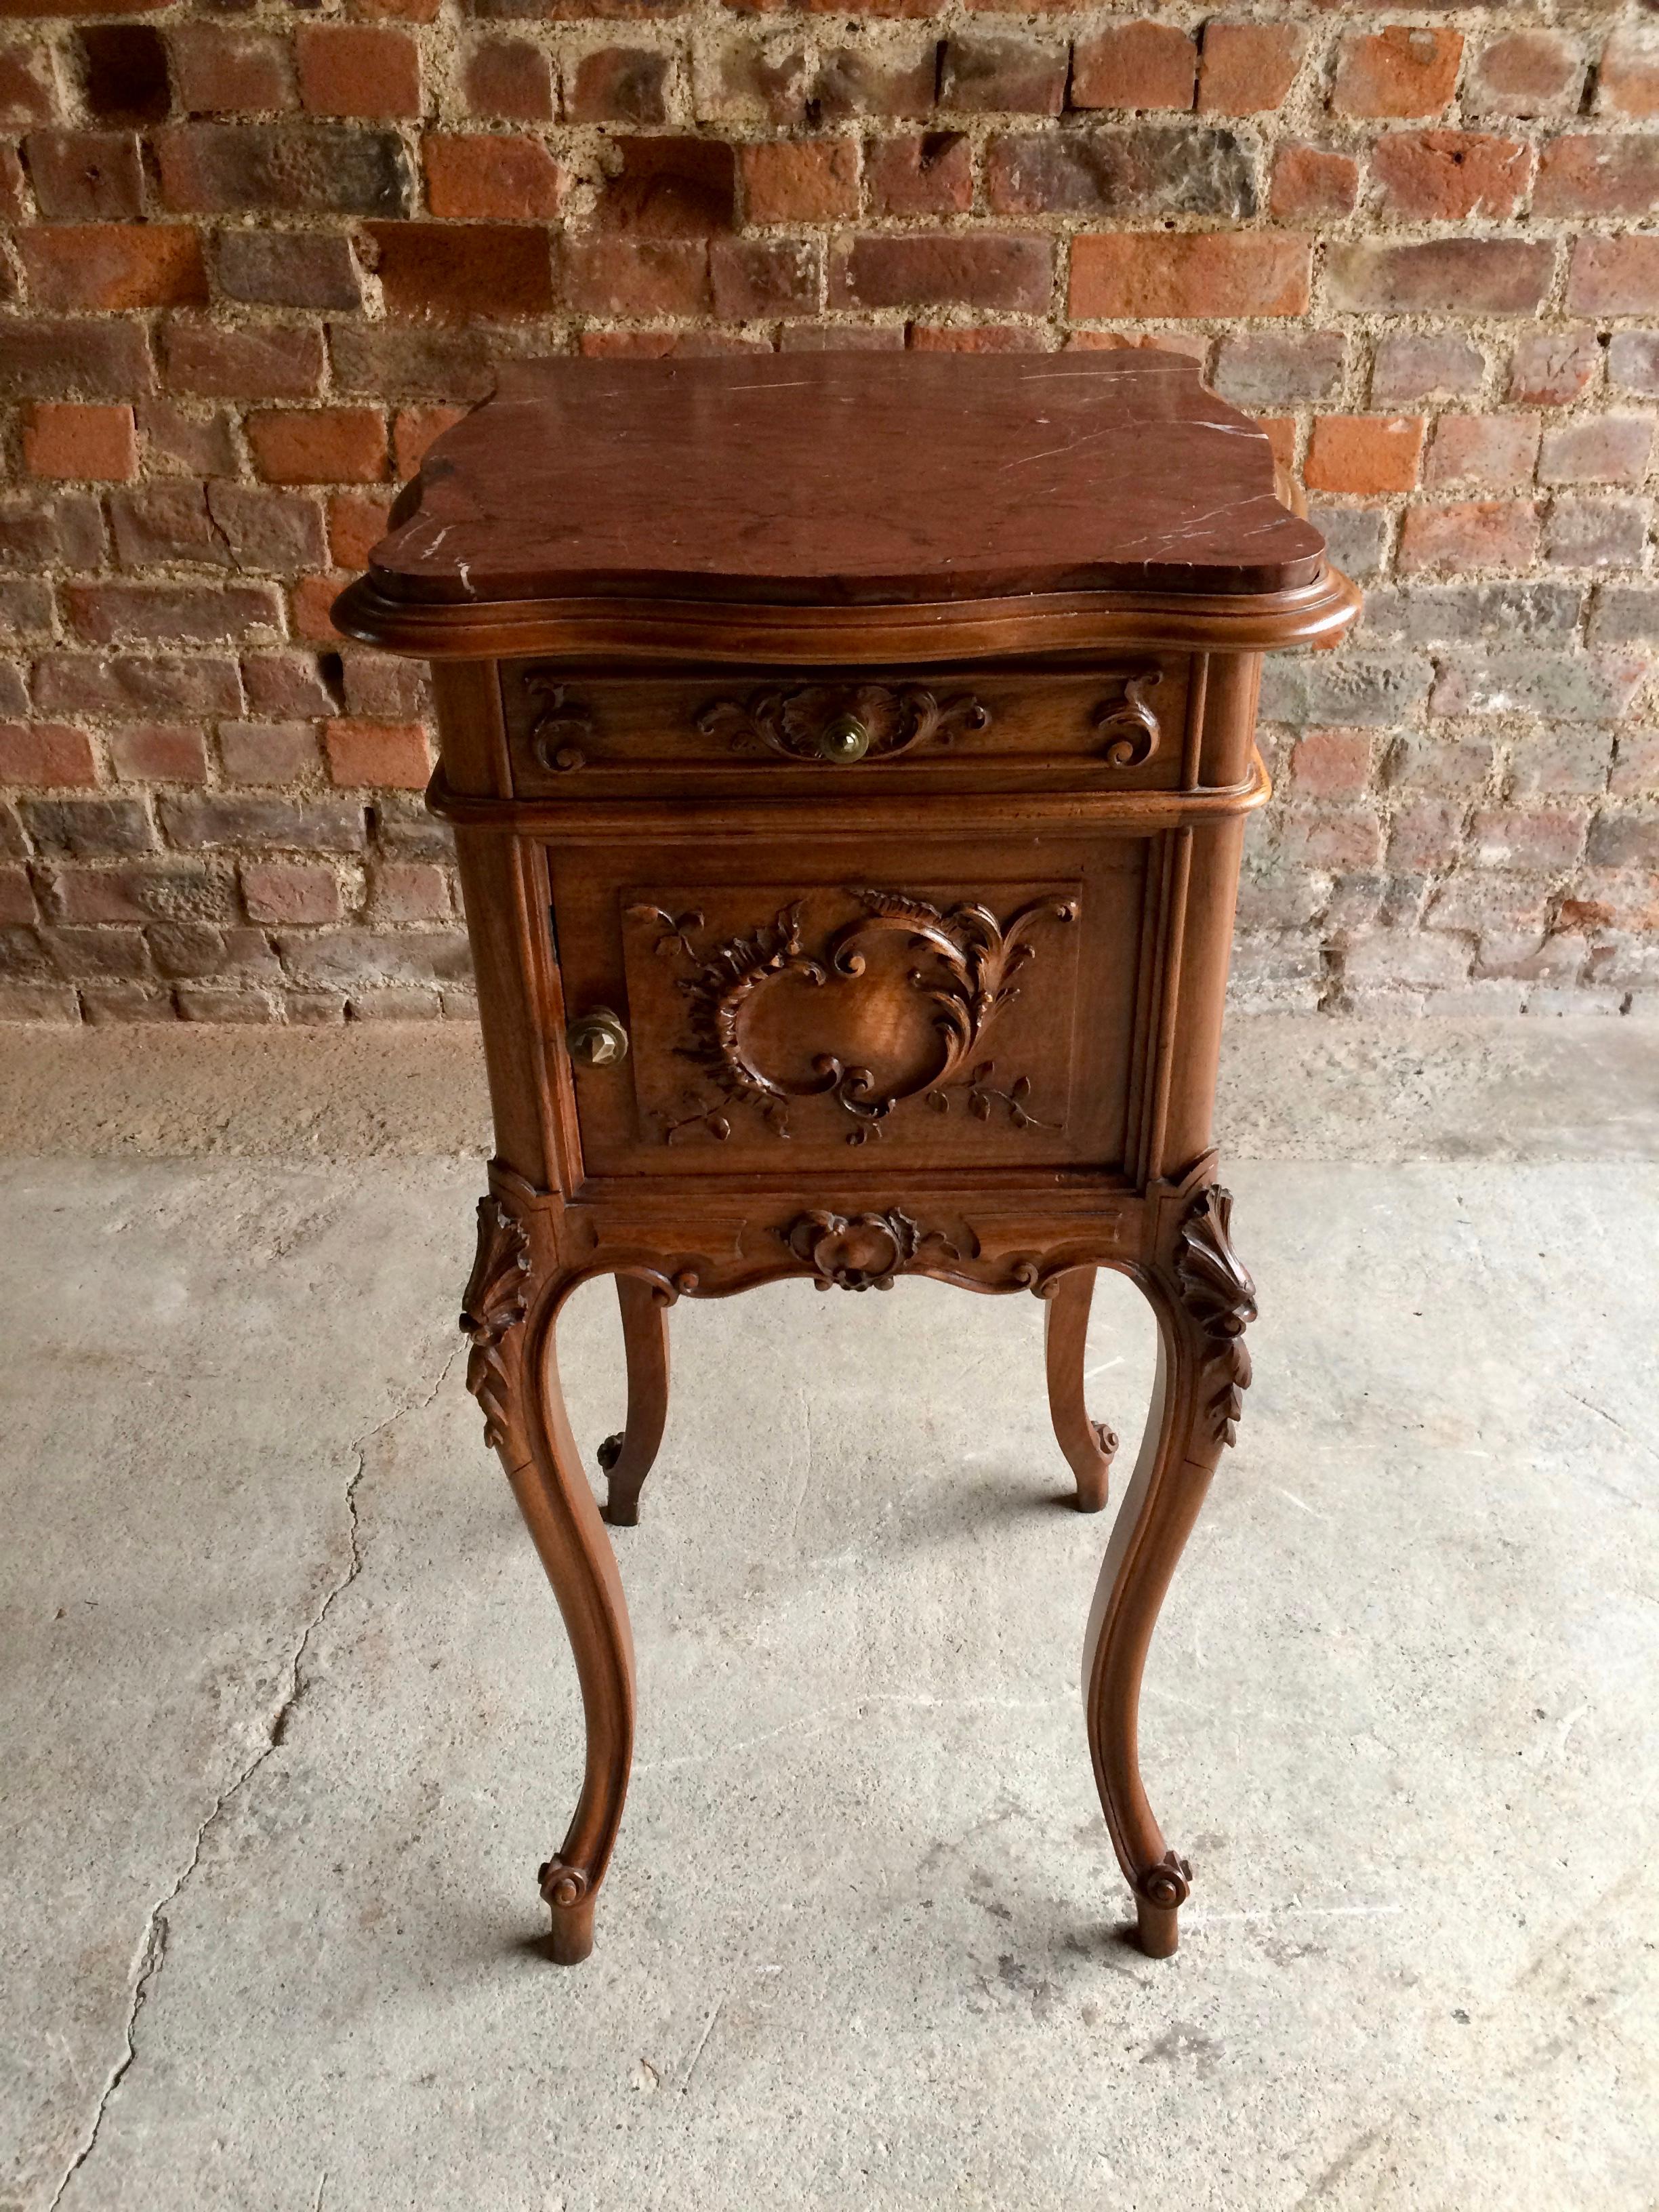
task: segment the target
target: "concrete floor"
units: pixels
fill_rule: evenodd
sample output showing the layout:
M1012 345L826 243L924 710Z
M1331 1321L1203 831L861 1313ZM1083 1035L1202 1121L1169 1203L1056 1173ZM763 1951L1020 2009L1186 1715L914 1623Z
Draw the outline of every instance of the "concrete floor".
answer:
M1045 1425L1038 1306L902 1283L888 1299L823 1298L797 1285L674 1313L678 1395L640 1528L617 1536L639 1646L642 1718L634 1789L588 1966L564 1973L537 1957L534 1869L571 1808L580 1743L573 1684L552 1603L465 1395L453 1325L479 1170L445 1153L477 1107L455 1038L380 1031L353 1085L262 1037L246 1115L216 1114L233 1064L173 1063L169 1115L149 1117L121 1051L91 1042L57 1122L28 1121L33 1040L0 1048L0 1311L10 1345L0 1411L0 1742L3 1742L0 2207L611 2212L632 2207L1390 2208L1601 2212L1659 2203L1659 1879L1650 1844L1659 1755L1659 1458L1646 1438L1659 1321L1659 1031L1601 1021L1450 1032L1318 1022L1235 1029L1236 1228L1261 1300L1247 1415L1165 1612L1144 1708L1148 1783L1197 1880L1178 1959L1153 1965L1120 1940L1127 1906L1095 1806L1076 1695L1081 1628L1105 1528L1059 1504L1065 1474ZM617 1425L619 1352L609 1297L596 1285L574 1301L562 1355L583 1437ZM1130 1291L1104 1285L1091 1341L1097 1412L1130 1426L1149 1382L1150 1334ZM449 1097L422 1158L408 1097Z

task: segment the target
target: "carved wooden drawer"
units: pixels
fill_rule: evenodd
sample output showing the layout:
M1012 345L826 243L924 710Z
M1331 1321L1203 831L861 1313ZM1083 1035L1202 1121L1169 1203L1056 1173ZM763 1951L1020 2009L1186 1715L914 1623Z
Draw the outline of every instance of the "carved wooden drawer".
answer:
M792 672L757 678L729 672L623 681L547 662L503 662L501 671L514 790L522 795L621 793L675 765L732 780L737 788L785 775L809 788L837 770L856 787L925 788L976 772L1125 788L1173 788L1181 779L1190 663L1181 653L1140 653L1102 661L1085 672L996 670Z
M553 847L548 855L585 1176L848 1173L850 1147L886 1169L1115 1167L1124 1156L1148 845L1144 839L1045 837L1040 854L912 838L824 843L808 859L798 847ZM595 1012L613 1016L628 1042L594 1045Z

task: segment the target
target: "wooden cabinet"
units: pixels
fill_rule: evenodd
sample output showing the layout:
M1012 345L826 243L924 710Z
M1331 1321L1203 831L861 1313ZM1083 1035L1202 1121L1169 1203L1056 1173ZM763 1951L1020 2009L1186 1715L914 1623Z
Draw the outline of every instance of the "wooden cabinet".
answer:
M435 445L366 577L336 610L346 631L434 663L443 747L430 801L454 826L477 974L497 1141L465 1309L473 1388L565 1615L585 1704L587 1755L575 1816L540 1875L556 1959L584 1957L627 1786L635 1691L616 1562L565 1419L554 1353L557 1312L573 1285L599 1273L617 1278L629 1375L628 1426L600 1449L611 1522L631 1524L664 1427L669 1307L792 1275L863 1291L908 1273L1045 1300L1049 1402L1082 1509L1104 1506L1116 1437L1085 1407L1082 1347L1096 1270L1128 1273L1157 1316L1160 1371L1146 1437L1108 1546L1083 1655L1087 1731L1104 1814L1149 1952L1170 1952L1192 1873L1152 1817L1136 1763L1139 1685L1161 1598L1243 1404L1254 1291L1235 1250L1209 1125L1243 822L1268 791L1252 737L1262 653L1339 636L1358 605L1308 523L1278 501L1267 441L1170 355L843 357L532 365Z

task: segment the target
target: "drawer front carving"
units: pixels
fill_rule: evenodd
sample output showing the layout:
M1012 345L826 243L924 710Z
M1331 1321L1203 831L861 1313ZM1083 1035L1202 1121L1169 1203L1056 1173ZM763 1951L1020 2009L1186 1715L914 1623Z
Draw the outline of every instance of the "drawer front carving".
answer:
M1189 685L1188 659L1171 653L1125 656L1085 672L974 669L851 675L811 673L760 681L735 677L618 679L539 662L502 663L502 698L516 791L525 795L625 792L644 776L676 765L737 790L766 782L787 787L903 788L962 780L963 772L1081 778L1099 787L1171 787L1180 781Z
M686 853L610 857L556 848L550 855L567 1016L597 1006L623 1009L630 1045L624 1060L573 1071L586 1169L591 1173L717 1174L848 1168L848 1149L878 1146L883 1161L971 1165L1114 1164L1121 1149L1136 981L1145 846L1133 840L1103 841L1046 854L1041 872L1019 877L984 854L862 848L763 871L745 856L738 880L685 870Z

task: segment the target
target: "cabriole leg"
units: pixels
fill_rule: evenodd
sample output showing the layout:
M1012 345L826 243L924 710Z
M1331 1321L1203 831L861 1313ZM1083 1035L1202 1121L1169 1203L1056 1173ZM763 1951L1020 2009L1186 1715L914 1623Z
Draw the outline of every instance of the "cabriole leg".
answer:
M1166 1844L1141 1783L1138 1744L1139 1700L1145 1662L1164 1598L1224 1446L1232 1443L1250 1365L1242 1332L1255 1316L1253 1285L1233 1253L1229 1237L1231 1198L1217 1188L1200 1191L1174 1218L1170 1246L1145 1284L1158 1318L1159 1354L1152 1404L1137 1464L1115 1523L1092 1607L1085 1650L1084 1692L1091 1751L1104 1814L1119 1863L1135 1894L1139 1944L1150 1957L1166 1957L1178 1947L1178 1910L1188 1894L1191 1868Z
M636 1526L640 1491L655 1460L665 1425L669 1388L668 1309L654 1285L625 1274L616 1278L623 1332L627 1382L627 1412L624 1429L606 1438L598 1449L599 1466L609 1476L605 1516L613 1526Z
M1108 1425L1091 1419L1086 1411L1085 1368L1087 1328L1097 1271L1085 1267L1069 1272L1060 1279L1046 1300L1045 1358L1050 1411L1056 1437L1077 1480L1076 1503L1079 1511L1102 1510L1108 1498L1109 1472L1120 1438Z
M631 1763L635 1701L631 1635L619 1575L567 1419L554 1356L553 1331L559 1286L555 1279L538 1280L527 1226L492 1196L481 1201L478 1253L461 1321L473 1344L467 1380L485 1413L487 1440L498 1452L556 1595L574 1657L586 1723L586 1765L578 1806L557 1852L540 1870L541 1893L551 1913L549 1954L558 1964L578 1964L592 1948L594 1909L622 1815Z

